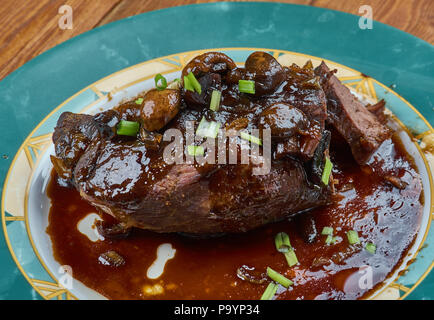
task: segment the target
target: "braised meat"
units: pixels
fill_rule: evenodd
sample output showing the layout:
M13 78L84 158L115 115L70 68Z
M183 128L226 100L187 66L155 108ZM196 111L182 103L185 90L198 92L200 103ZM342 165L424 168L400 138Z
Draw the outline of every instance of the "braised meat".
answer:
M327 111L328 115L327 120L332 126L336 128L339 132L346 140L352 149L352 153L356 161L360 164L364 164L383 141L390 137L390 132L379 120L373 112L372 113L359 101L353 96L348 88L344 86L330 70L324 62L315 69L315 73L321 77L321 85L327 97ZM384 114L382 109L378 110L377 116L381 118Z
M243 232L332 202L333 179L324 174L326 158L329 157L330 132L325 130L326 119L342 133L352 148L356 159L361 160L361 152L374 151L385 135L383 127L367 109L368 116L353 118L351 112L365 114L355 98L348 98L339 81L320 72L316 74L312 65L283 67L271 56L264 52L255 52L247 60L244 68L237 67L231 59L222 53L209 52L195 58L183 69L179 87L150 90L141 98L93 116L66 112L59 118L53 137L56 155L51 158L60 179L78 190L82 197L101 210L110 214L125 228L136 227L161 232L179 232L195 234L233 233ZM134 121L139 129L132 134L125 135L120 132L120 125ZM240 89L240 80L255 84L253 92L247 93ZM222 95L216 109L209 107L216 92ZM343 116L351 120L342 126ZM370 133L365 132L368 120ZM176 131L182 136L170 135ZM379 133L379 137L373 138L373 133Z

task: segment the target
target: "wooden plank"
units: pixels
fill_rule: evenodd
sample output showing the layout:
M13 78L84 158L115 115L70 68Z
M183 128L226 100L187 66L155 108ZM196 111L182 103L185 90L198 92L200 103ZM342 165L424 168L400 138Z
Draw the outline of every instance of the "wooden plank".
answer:
M23 1L5 0L0 7L0 14L1 28L2 32L0 34L0 52L6 49L8 44L13 38L45 9L50 2L47 0L36 1L29 11L27 3Z
M43 52L68 39L91 29L95 27L100 21L120 0L44 0L32 1L2 0L2 8L0 11L0 30L7 31L2 33L0 40L1 45L0 50L0 79L32 58ZM63 30L59 28L58 21L61 16L58 12L60 6L65 4L70 5L73 10L73 30Z
M218 2L220 1L210 0L163 0L159 1L153 0L135 0L133 5L131 1L123 0L120 4L105 17L100 23L101 25L134 15L149 11L178 6L185 5L200 3L209 3ZM270 2L281 2L310 5L314 0L289 0L285 1L279 0L271 0ZM238 0L234 2L256 1L258 2L264 0Z
M130 16L157 9L196 3L217 2L213 0L75 0L2 0L0 8L0 53L0 80L5 76L32 58L48 49L81 33L92 29L97 26ZM294 3L317 6L357 14L360 6L366 4L372 6L374 19L393 26L410 33L429 42L434 44L434 0L407 0L403 1L391 0L282 0L278 2ZM61 30L58 26L59 15L58 10L60 5L69 4L73 9L73 16L74 26L73 30Z
M412 34L432 44L434 43L434 0L407 0L403 1L393 0L353 0L349 1L323 0L314 0L312 5L346 12L358 15L360 6L365 5L371 5L373 12L373 19L385 23Z

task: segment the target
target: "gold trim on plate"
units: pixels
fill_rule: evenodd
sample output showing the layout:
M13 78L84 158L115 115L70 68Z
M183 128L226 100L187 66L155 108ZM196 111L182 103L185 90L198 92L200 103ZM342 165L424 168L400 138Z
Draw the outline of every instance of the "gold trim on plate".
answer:
M52 283L30 278L19 263L11 245L6 226L6 221L25 221L28 236L33 249L41 264L53 280L58 282L54 276L47 267L36 249L30 230L28 219L28 194L34 171L47 148L42 147L46 139L51 138L51 133L36 137L32 137L42 124L66 104L87 90L91 90L98 96L97 100L83 108L82 113L108 97L96 87L101 83L146 64L158 62L173 68L160 73L166 74L181 70L190 59L202 53L215 50L224 51L254 51L258 50L272 52L274 57L278 57L283 54L302 57L307 59L322 60L337 67L356 74L351 76L338 77L342 80L362 80L353 82L352 84L358 83L356 87L363 93L377 99L374 83L394 94L419 116L427 126L429 130L416 137L395 117L400 126L412 137L418 139L434 131L430 123L423 117L419 111L400 95L373 78L365 77L358 71L330 60L295 52L262 48L242 48L224 48L204 49L174 54L146 61L118 71L97 81L81 90L63 102L49 113L32 131L19 148L11 164L6 177L2 194L2 221L6 242L12 257L21 273L38 293L46 299L57 298L61 299L64 292L67 299L77 299L76 297L57 283ZM24 217L6 217L4 202L9 179L18 157L23 149L31 167L32 171L27 182L24 200ZM416 146L422 157L429 175L429 179L431 195L431 215L434 207L434 190L431 170L427 160L419 145L415 142ZM114 93L140 82L152 78L154 73L137 79L115 88L110 93ZM411 288L404 287L405 294L399 298L403 299L419 285L433 267L433 263ZM396 287L397 283L392 283L376 292L370 299L377 297L389 287ZM431 220L430 218L421 245L423 244L429 231ZM35 153L36 162L35 164L31 155L30 148ZM420 245L412 258L416 257L421 248ZM48 284L60 289L46 288ZM47 295L42 292L44 290L51 293ZM162 59L173 61L173 64Z

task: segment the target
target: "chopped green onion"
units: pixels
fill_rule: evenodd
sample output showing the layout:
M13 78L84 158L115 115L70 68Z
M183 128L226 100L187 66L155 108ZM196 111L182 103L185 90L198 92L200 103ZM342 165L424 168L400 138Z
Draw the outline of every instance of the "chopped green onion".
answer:
M157 74L154 79L157 90L162 90L166 89L167 85L167 81L165 77L160 74ZM161 79L161 85L157 84L160 82Z
M334 241L334 237L331 235L327 235L327 237L325 241L326 244L329 245L333 243Z
M275 237L275 244L276 248L278 251L283 253L287 252L292 249L290 244L289 235L284 232L279 232Z
M241 138L245 140L249 141L256 144L260 146L262 145L262 141L258 137L248 134L247 133L242 131L240 134Z
M251 80L239 80L238 84L238 88L240 92L252 94L255 94L255 82Z
M321 233L321 235L332 235L333 233L333 228L331 227L324 227Z
M220 127L220 123L214 121L210 122L209 122L203 117L200 122L196 131L196 135L203 137L216 138L218 134Z
M376 252L376 245L373 243L367 243L365 247L366 250L372 254L375 254Z
M360 242L357 231L351 230L347 232L347 237L350 244L359 244Z
M137 122L121 120L118 125L117 128L117 134L120 135L132 136L136 136L139 130L140 124Z
M221 92L217 90L213 90L212 92L210 104L210 109L213 111L218 111L220 104L221 96Z
M142 104L143 100L144 102L144 98L137 98L139 99L135 100L135 103L139 105Z
M267 286L267 287L262 296L260 300L272 300L272 299L277 291L278 285L272 282Z
M286 259L289 266L291 267L297 264L298 262L295 252L291 246L290 242L289 237L285 232L279 232L275 237L275 243L276 249L280 252L284 253Z
M270 278L283 286L287 288L292 285L293 285L293 282L285 277L279 273L275 271L269 267L267 267L267 274Z
M200 84L192 72L190 72L187 76L188 79L190 83L194 89L198 94L201 94L202 90L201 91L201 86Z
M326 185L328 185L330 176L332 169L333 166L331 161L330 161L329 157L326 157L324 168L322 175L322 182Z
M184 76L184 88L187 90L194 92L194 88L192 84L190 82L187 76Z
M294 250L287 251L289 252L284 253L286 259L289 266L291 267L297 264L298 264L298 260Z
M204 148L202 146L198 146L190 145L186 147L189 155L193 156L200 155L204 155Z

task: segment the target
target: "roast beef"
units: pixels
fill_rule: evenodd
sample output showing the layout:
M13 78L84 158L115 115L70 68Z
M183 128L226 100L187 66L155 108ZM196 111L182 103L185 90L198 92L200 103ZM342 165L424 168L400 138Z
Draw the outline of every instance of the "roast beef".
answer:
M325 183L323 175L325 159L329 154L330 132L324 129L328 120L348 141L357 160L362 161L364 153L373 151L387 134L382 125L351 96L323 64L316 74L310 61L304 66L282 67L273 57L263 52L255 52L247 59L246 68L238 68L232 60L224 54L211 52L194 58L183 70L180 88L172 85L170 89L148 91L141 100L127 102L115 108L93 116L80 114L65 113L59 118L53 137L55 152L52 161L59 178L66 184L77 189L82 197L99 209L115 217L124 228L135 227L161 232L179 232L193 234L207 234L244 232L268 223L281 220L331 202L333 190L333 178ZM256 141L248 143L245 137L236 135L235 164L229 161L229 144L225 139L224 148L226 156L214 163L186 160L186 137L192 124L195 133L202 121L221 125L220 135L230 129L250 132L254 129L261 129ZM169 162L163 155L173 142L162 138L166 129L176 129L183 134L181 163ZM263 159L267 158L266 151L270 151L268 171L256 175L255 170L266 165L257 161L240 162L243 150L249 150L248 160L258 160L261 156L252 152L259 148ZM123 135L117 130L121 121L140 122L140 131L131 137ZM238 86L239 80L255 81L255 93L241 93ZM214 90L222 92L218 111L208 108ZM192 90L187 82L197 78L201 90ZM198 146L210 139L202 137L192 143ZM271 145L266 147L267 131L271 139ZM206 148L204 153L209 154L210 149ZM179 145L173 151L179 151Z
M298 212L326 204L330 201L330 187L314 185L309 179L302 162L289 158L273 162L269 173L265 175L252 175L253 165L236 165L216 166L211 169L194 164L167 165L159 152L149 148L140 140L130 140L108 139L96 129L102 125L96 123L95 118L80 114L66 114L59 119L56 131L78 132L80 129L85 130L76 136L94 136L94 140L87 140L87 145L78 160L72 168L73 178L69 181L85 199L101 210L114 216L127 227L133 226L160 232L174 232L197 233L243 232L271 222L280 220ZM63 136L56 134L54 141L57 146L64 145ZM65 158L64 153L58 152L56 158L60 163ZM64 177L70 177L61 174L62 170L56 170ZM87 121L87 126L82 125Z

